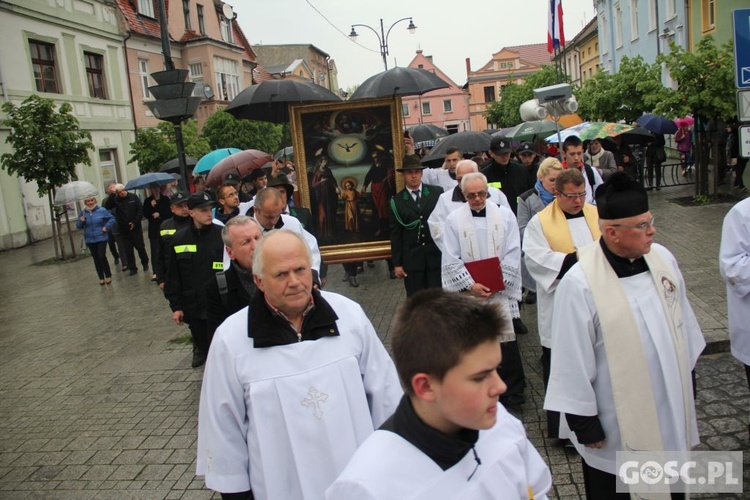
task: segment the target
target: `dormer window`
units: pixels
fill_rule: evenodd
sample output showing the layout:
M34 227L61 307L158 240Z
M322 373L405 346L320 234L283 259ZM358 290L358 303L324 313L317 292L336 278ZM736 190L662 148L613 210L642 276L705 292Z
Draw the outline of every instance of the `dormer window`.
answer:
M220 15L220 29L222 40L229 43L233 43L232 30L232 21L228 19L222 15Z

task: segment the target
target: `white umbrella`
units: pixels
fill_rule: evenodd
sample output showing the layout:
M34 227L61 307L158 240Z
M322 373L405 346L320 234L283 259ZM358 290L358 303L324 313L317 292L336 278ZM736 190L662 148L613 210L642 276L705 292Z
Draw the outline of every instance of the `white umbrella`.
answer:
M95 186L89 182L85 181L72 181L56 189L54 201L54 205L63 205L84 200L91 197L95 197L99 195L99 193Z

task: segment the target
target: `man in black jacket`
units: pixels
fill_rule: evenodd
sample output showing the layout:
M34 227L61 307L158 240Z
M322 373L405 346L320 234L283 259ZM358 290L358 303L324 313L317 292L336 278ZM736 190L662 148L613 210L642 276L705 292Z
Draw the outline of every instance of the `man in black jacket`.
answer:
M188 196L183 192L176 192L170 200L170 210L172 217L164 221L160 228L156 256L152 262L153 269L157 277L157 283L160 289L164 289L171 249L171 241L178 230L184 227L192 221L188 213L187 200Z
M170 198L161 194L161 187L157 184L151 184L149 188L151 195L144 200L143 208L144 216L148 221L148 235L150 246L151 263L153 268L152 281L157 281L156 265L156 261L158 257L159 233L162 223L173 216L170 210Z
M252 263L255 247L262 236L261 225L251 217L242 215L229 220L221 232L222 239L231 260L231 266L222 272L216 273L215 277L209 280L206 285L207 307L207 323L208 335L211 339L217 327L227 318L247 305L257 290L252 273Z
M481 171L487 178L488 186L500 189L506 196L514 214L517 214L517 199L519 195L532 188L534 184L530 178L525 168L521 164L511 161L512 148L509 140L504 137L494 137L491 142L489 153L491 159L482 167Z
M192 367L198 367L205 363L210 341L207 330L207 303L205 285L219 271L223 271L223 255L224 247L221 237L222 227L213 223L212 209L216 204L207 193L192 193L187 202L192 223L181 229L175 234L172 243L164 291L165 297L169 300L173 321L178 325L189 324L193 345L193 354Z
M394 196L390 202L391 253L396 277L404 279L407 298L422 289L442 286L441 273L441 253L430 233L427 221L443 191L441 187L422 183L422 176L424 167L416 156L407 155L404 159L402 168L396 170L404 174L405 188Z
M149 259L145 247L141 222L143 215L143 206L140 200L135 194L129 193L122 184L116 184L116 188L115 212L118 225L125 246L126 260L129 266L131 276L136 274L138 270L135 258L134 250L137 250L143 267L144 272L148 270Z

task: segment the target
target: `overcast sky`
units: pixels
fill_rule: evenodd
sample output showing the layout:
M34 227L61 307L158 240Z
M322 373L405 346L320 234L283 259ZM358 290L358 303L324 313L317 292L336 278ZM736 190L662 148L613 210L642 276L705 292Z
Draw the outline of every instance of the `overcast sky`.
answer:
M466 83L466 57L471 58L471 69L476 70L490 60L492 54L507 46L547 42L547 0L460 0L452 2L439 0L228 0L238 15L238 21L251 44L278 44L309 43L328 53L336 62L340 87L346 89L383 70L378 41L374 33L366 28L358 28L358 44L348 39L352 24L366 24L378 29L381 17L386 29L399 18L411 17L418 29L412 36L407 31L408 21L401 22L393 28L388 39L389 50L388 67L409 65L417 49L422 49L425 55L432 55L434 63L459 85ZM562 0L564 12L564 27L566 39L574 37L594 15L593 0Z

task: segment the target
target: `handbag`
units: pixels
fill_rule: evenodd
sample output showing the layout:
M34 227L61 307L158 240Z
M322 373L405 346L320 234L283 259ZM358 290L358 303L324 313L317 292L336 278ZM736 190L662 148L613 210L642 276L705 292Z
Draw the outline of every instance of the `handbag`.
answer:
M659 147L658 149L657 147L657 160L661 163L666 161L666 153L663 147Z

